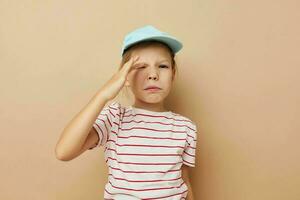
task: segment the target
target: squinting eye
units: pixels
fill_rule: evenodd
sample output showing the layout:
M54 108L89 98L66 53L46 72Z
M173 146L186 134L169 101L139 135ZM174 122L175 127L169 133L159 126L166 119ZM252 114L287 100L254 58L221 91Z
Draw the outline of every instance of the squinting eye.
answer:
M144 68L144 66L142 65L138 65L134 67L137 69Z
M159 65L164 67L162 68L168 68L168 66L166 65Z

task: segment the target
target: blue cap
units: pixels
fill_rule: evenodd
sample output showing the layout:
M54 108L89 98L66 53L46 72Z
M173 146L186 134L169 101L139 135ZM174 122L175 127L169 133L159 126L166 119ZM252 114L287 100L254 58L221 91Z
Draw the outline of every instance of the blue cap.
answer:
M124 39L121 54L122 57L123 55L125 50L130 47L142 41L153 40L159 41L164 43L169 46L174 53L174 54L178 52L182 47L183 46L181 42L173 36L172 36L165 32L163 32L150 25L148 25L137 29L127 34Z

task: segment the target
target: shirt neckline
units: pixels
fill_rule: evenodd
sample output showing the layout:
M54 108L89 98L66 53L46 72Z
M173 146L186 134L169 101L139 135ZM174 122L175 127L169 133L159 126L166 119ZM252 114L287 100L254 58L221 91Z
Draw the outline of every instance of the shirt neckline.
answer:
M170 114L173 112L171 111L153 111L140 108L135 107L131 105L128 107L137 113L141 113L156 114Z

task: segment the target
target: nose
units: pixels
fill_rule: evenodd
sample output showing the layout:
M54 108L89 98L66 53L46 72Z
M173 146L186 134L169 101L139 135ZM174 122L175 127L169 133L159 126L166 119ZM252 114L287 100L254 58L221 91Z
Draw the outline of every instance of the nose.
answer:
M156 69L154 70L149 70L148 75L148 79L154 80L158 80L159 76L157 70Z

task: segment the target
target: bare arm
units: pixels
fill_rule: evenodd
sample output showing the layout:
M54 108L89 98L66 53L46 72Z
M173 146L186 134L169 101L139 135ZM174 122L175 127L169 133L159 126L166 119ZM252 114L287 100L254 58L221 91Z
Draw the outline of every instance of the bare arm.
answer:
M67 125L64 129L57 143L55 148L55 152L56 158L63 161L67 161L71 160L79 155L91 147L95 146L95 145L99 139L96 132L93 128L93 124L100 113L108 101L115 98L119 92L123 87L127 78L128 73L133 69L132 67L139 57L134 57L136 58L132 58L127 62L111 78L93 97L88 103Z
M70 121L64 129L55 148L55 152L57 159L65 161L71 160L80 154L82 150L87 150L83 149L85 142L88 138L89 134L93 131L92 126L100 112L108 101L103 97L101 89L99 90L84 108ZM97 141L95 134L89 136L94 138L91 138L88 140L91 141L92 140L95 144ZM91 142L86 145L92 145Z

